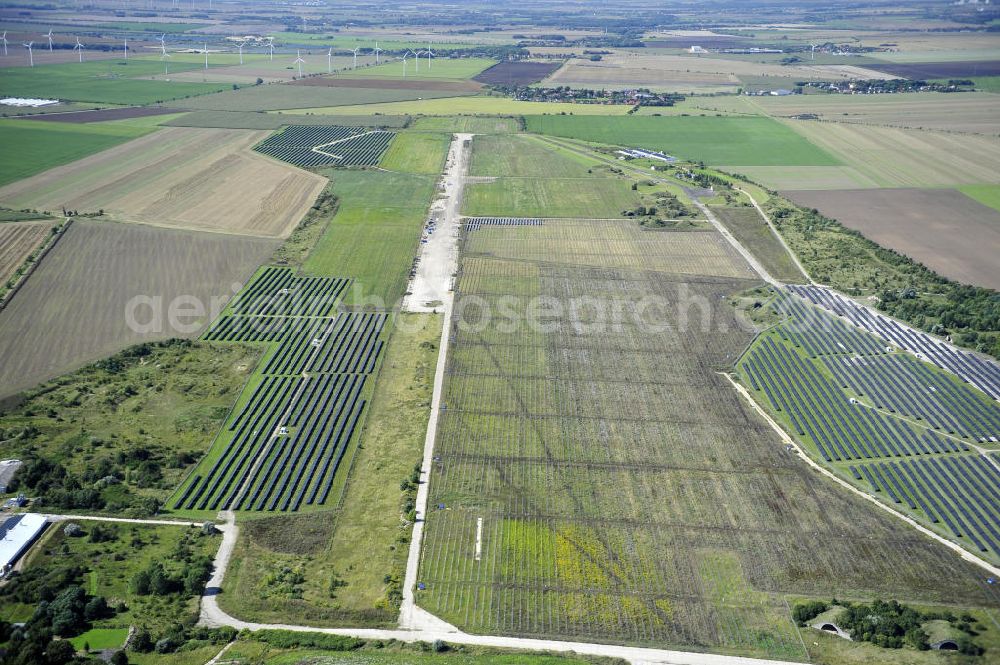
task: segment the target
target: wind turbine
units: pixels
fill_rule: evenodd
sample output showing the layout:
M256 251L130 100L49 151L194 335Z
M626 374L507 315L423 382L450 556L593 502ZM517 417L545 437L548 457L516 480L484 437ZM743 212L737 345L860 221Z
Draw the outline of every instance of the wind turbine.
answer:
M408 51L402 56L403 70L403 78L405 78L407 71L407 63L406 61L408 56L412 55L412 52Z
M2 40L4 51L4 56L7 56L7 51L8 41L6 38L7 31L4 31L1 38Z
M353 69L356 69L357 65L357 58L360 48L355 48L352 50L353 54Z
M427 56L427 66L429 71L431 68L431 58L435 56L434 52L430 48L429 42L427 49L425 53Z
M817 46L816 44L810 44L811 48L811 59L814 60L815 58L815 50Z
M332 47L330 47L328 51L328 74L332 74Z
M419 50L414 53L416 68L415 68L417 73L419 73L419 58L422 53L424 52Z
M84 47L77 36L76 40L76 44L73 49L78 51L79 58L79 62L83 62L82 56Z
M274 37L268 37L268 45L270 61L273 61L273 43Z
M244 65L243 56L243 48L246 42L242 41L237 43L237 44L239 51L240 65Z
M383 50L378 47L378 43L376 40L374 50L376 61L376 65L380 64L379 63L379 55Z
M209 66L208 61L208 57L209 53L207 45L207 43L205 43L204 48L205 62L204 66L206 70L207 70Z
M301 57L300 50L297 50L297 57L293 64L298 64L298 74L301 79L302 76L302 65L304 61Z
M32 50L33 42L30 42L22 44L27 48L29 56L29 66L33 67L33 57Z
M168 59L172 56L166 51L165 46L161 45L162 51L160 60L164 62L165 66L165 75L169 74L169 64Z
M128 57L128 53L127 36L123 37L124 43L123 51L124 53L124 58L127 63Z
M47 34L43 35L48 38L48 48L51 54L52 50L52 33L53 35L52 29L50 29Z

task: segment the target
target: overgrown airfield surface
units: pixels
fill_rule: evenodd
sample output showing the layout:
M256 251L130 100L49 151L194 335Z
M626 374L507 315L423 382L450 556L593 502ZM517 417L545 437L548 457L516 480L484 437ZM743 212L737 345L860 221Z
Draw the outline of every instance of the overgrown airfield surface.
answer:
M213 295L224 303L233 293L232 284L245 281L279 244L275 240L157 228L143 225L76 220L5 309L0 312L0 338L5 341L0 352L0 394L9 395L113 353L131 344L173 337L193 336L210 320L209 311L200 317L185 317L181 323L197 323L194 330L186 331L169 327L167 307L177 296L193 296L209 307ZM160 298L163 327L147 334L131 329L126 320L126 304L136 295ZM153 315L150 307L140 307L136 317L139 323L149 323Z
M171 127L1 188L0 203L7 207L58 211L64 208L82 213L103 212L112 219L161 226L278 238L287 236L309 208L327 181L322 177L255 153L251 147L270 133L265 131Z

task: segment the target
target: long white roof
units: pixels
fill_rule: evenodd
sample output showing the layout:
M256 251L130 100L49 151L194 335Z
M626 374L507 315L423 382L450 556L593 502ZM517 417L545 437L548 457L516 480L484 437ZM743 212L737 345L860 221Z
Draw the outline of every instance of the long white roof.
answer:
M23 553L26 547L41 531L44 527L46 522L45 516L37 514L27 513L8 517L0 526L0 567L4 567L16 561Z

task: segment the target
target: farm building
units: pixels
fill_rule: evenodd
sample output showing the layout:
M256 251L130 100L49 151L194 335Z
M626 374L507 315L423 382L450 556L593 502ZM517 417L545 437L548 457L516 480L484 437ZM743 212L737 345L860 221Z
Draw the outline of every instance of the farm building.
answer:
M44 530L47 524L46 518L41 515L28 513L10 516L0 526L0 574L6 574L35 541Z

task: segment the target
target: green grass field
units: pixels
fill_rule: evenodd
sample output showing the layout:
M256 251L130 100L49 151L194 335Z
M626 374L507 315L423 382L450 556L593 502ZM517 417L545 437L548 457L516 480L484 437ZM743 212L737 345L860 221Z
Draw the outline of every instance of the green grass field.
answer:
M415 130L428 131L463 132L481 134L500 134L515 133L520 131L520 118L510 117L468 116L432 116L415 118L410 128Z
M473 143L472 157L468 175L480 176L555 178L586 178L594 175L587 172L602 165L597 160L544 143L539 137L527 135L487 135L476 137ZM607 175L605 168L599 168L601 172Z
M5 148L0 155L0 186L38 173L59 165L74 161L153 131L157 128L156 124L170 118L170 116L156 116L134 120L81 124L42 122L27 120L0 120L0 142Z
M768 272L777 279L787 283L803 283L808 280L797 267L792 258L784 248L779 239L756 210L749 205L745 207L713 207L713 211L718 218L737 240L757 258Z
M787 127L771 119L759 117L662 117L640 116L617 118L585 118L561 116L530 116L526 118L528 131L601 143L659 150L688 159L717 165L738 166L765 165L794 166L834 165L838 163L834 158Z
M957 188L961 192L981 203L996 210L1000 210L1000 185L970 185Z
M360 171L338 170L327 172L333 183L333 190L339 199L338 211L303 266L306 273L316 275L349 275L354 280L351 290L345 297L348 303L361 303L370 295L391 307L402 297L425 217L435 190L436 176L408 174L384 171Z
M481 58L471 58L455 59L441 58L433 59L429 68L426 57L421 57L418 69L413 57L408 57L406 63L406 80L458 79L463 80L472 78L490 66L496 64L496 60ZM375 66L346 71L339 75L340 78L377 78L402 79L404 70L402 61L394 61Z
M641 204L641 198L631 187L630 181L610 178L500 178L493 182L472 184L467 187L463 203L462 214L470 216L557 217L580 217L613 218L621 217L624 210L633 208Z
M383 156L379 166L387 170L418 174L437 175L442 172L450 143L450 135L438 133L418 133L405 131L397 134Z
M623 105L574 104L554 102L539 102L521 101L505 97L481 96L455 97L452 92L448 96L438 95L415 95L420 100L389 103L378 103L360 100L354 105L345 105L335 108L303 108L303 112L359 115L380 114L424 115L435 116L470 115L537 115L548 114L557 115L592 116L626 115L632 107ZM438 99L427 99L432 96Z
M83 651L87 645L90 651L100 651L106 649L116 649L121 647L124 643L128 633L128 628L93 628L78 636L71 639L71 642L78 651Z
M124 60L111 59L78 63L39 65L33 68L11 67L0 70L0 95L17 97L37 97L89 102L132 105L149 104L192 97L222 90L227 86L209 83L148 80L137 78L162 73L164 68L158 60L133 57L126 64ZM174 72L198 68L197 63L171 63Z

